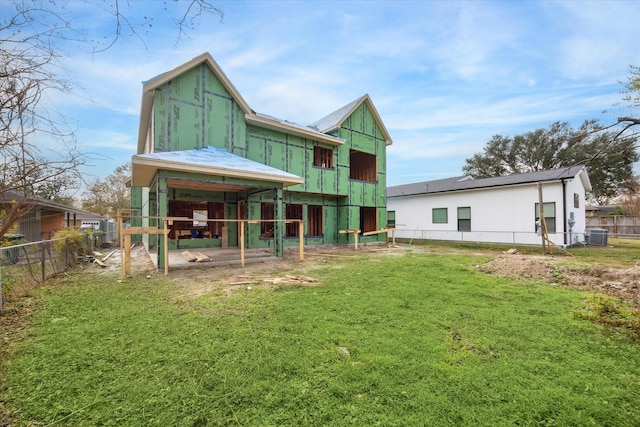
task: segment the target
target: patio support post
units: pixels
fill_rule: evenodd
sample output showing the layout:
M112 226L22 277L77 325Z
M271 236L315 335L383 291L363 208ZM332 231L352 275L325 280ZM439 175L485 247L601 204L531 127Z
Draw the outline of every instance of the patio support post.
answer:
M275 210L274 217L277 221L275 221L274 228L274 252L275 256L279 257L283 257L283 250L284 234L285 224L281 220L285 219L284 211L283 192L282 188L277 188L275 192L276 194L274 206Z

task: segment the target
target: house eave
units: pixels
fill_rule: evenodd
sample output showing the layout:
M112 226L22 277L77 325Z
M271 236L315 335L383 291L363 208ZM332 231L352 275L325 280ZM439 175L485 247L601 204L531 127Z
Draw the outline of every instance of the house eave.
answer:
M249 124L268 129L287 133L305 138L314 140L335 146L340 146L344 144L344 140L330 135L326 135L323 133L314 132L310 130L308 131L297 126L289 125L282 122L253 114L246 114L245 117L247 124Z

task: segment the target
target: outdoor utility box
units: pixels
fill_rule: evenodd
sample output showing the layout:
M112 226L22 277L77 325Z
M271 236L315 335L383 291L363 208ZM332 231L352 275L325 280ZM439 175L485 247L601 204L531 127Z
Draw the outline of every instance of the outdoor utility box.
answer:
M604 229L597 228L585 229L585 240L588 245L599 246L607 246L608 242L608 230Z

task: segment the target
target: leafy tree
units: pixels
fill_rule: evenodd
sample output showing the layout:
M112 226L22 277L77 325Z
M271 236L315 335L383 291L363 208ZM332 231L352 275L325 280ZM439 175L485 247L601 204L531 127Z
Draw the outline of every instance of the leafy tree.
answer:
M131 166L128 162L127 164L117 167L112 174L103 179L96 179L84 194L82 202L83 209L97 213L101 215L108 215L115 218L118 209L130 207L130 189L127 185L131 172Z
M637 137L632 135L622 136L615 132L605 130L594 120L584 122L578 129L574 129L566 122L556 122L546 129L539 129L512 137L496 135L485 146L482 153L477 153L465 160L463 172L476 178L499 176L566 167L582 164L587 166L593 189L591 196L596 202L603 203L617 195L624 184L632 179L633 164L640 159L636 150Z
M83 2L99 11L113 25L101 35L93 23L84 21L71 13L78 3L59 0L3 0L0 16L0 157L2 161L0 168L0 238L8 232L31 207L29 197L40 192L55 197L61 197L58 186L62 181L79 182L82 178L78 168L87 163L89 154L79 149L76 139L75 121L60 114L45 101L57 94L70 94L75 84L67 78L67 47L73 45L93 55L113 47L121 37L137 37L144 45L144 39L154 28L154 18L170 18L177 32L176 43L192 28L199 24L202 15L213 14L222 18L222 11L205 0L145 2L145 9L149 12L149 6L158 4L157 10L142 16L135 12L134 1L105 0L98 2L87 0ZM94 34L90 39L85 34Z

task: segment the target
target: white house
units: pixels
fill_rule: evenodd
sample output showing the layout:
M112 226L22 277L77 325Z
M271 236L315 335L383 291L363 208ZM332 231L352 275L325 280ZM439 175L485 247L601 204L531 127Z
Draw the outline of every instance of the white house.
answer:
M544 216L550 240L557 245L570 245L585 241L585 193L591 191L591 185L585 167L580 165L565 168L483 179L476 179L466 176L395 186L387 188L387 208L391 224L395 217L396 237L404 238L446 240L519 244L540 244L542 239L538 233L540 192L542 196Z

